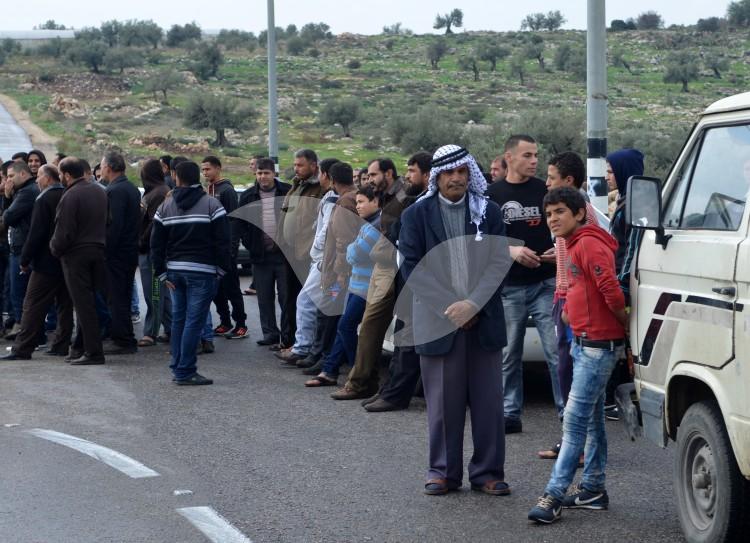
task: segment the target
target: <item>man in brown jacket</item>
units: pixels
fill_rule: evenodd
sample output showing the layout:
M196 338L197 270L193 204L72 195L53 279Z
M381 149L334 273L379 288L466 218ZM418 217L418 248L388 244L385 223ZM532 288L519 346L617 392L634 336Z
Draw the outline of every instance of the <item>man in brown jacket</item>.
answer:
M66 187L57 207L54 233L50 241L50 251L54 257L60 258L65 279L81 329L70 351L69 360L72 365L84 365L101 364L105 361L95 305L95 292L104 290L105 270L105 249L108 209L107 196L103 189L85 179L83 162L75 157L67 157L59 163L62 184Z
M371 161L368 167L369 181L379 189L383 196L383 210L381 216L381 237L373 249L371 256L375 262L367 297L367 302L360 330L360 335L355 362L344 387L332 393L331 398L338 400L348 400L372 397L379 388L379 363L384 338L393 316L395 303L395 276L397 271L394 246L385 236L393 225L398 221L404 209L407 196L404 182L397 174L396 166L391 159L381 158Z
M279 245L287 260L287 283L286 322L282 322L280 348L290 349L295 344L297 298L308 273L311 262L310 252L315 232L314 226L317 215L318 200L325 192L318 179L318 158L315 152L309 149L303 149L296 152L294 162L295 176L292 181L292 189L288 192L282 205L278 228ZM273 346L271 350L279 350Z

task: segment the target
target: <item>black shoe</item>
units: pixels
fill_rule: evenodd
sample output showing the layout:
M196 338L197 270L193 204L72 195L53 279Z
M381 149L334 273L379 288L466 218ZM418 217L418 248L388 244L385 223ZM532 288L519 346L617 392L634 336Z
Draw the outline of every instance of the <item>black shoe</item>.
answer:
M505 434L513 434L522 432L522 423L520 419L515 419L505 418Z
M111 355L128 355L137 353L138 349L136 345L130 346L123 346L113 343L109 345L105 345L103 350L104 354Z
M305 359L309 355L302 355L294 353L291 353L287 355L282 355L277 353L274 355L282 361L282 366L287 367L297 367L298 362Z
M562 499L562 507L572 509L607 510L609 503L608 495L606 491L596 492L592 492L584 488L580 484L570 490L566 496Z
M202 340L199 346L196 354L200 355L201 354L210 354L215 352L214 342L206 340Z
M84 355L79 358L71 360L70 363L72 365L98 365L105 364L105 358L103 354L93 355L88 354L84 353Z
M379 399L379 392L377 392L377 393L370 397L365 399L360 404L364 407L371 403L372 403Z
M528 519L537 523L550 524L560 519L562 507L562 502L559 500L549 495L546 494L539 498L536 506L531 509L528 514Z
M296 363L297 367L301 369L306 369L311 367L315 365L318 361L320 357L313 355L309 355Z
M316 364L302 371L303 375L313 376L317 375L322 371L323 367L323 359L321 358Z
M365 410L369 412L383 412L403 410L406 408L399 406L381 398L379 398L374 401L364 406Z
M269 346L273 345L278 344L279 340L279 338L267 338L269 339L263 338L265 339L258 340L256 343L260 346Z
M45 355L52 356L60 356L67 357L69 351L65 350L59 350L52 348L50 348L44 352Z
M190 377L190 378L178 380L172 380L176 385L183 386L192 386L209 385L213 384L213 379L208 379L197 373Z
M616 406L605 407L605 416L606 420L615 421L620 421L620 416L618 407Z
M0 356L0 360L6 361L19 360L27 360L31 359L31 355L22 355L18 353L12 352L10 352L10 353L3 356Z

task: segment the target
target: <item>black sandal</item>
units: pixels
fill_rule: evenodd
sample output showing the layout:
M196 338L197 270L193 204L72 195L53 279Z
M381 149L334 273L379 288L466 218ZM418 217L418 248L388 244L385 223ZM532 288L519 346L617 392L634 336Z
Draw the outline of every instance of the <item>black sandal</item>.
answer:
M538 451L539 458L544 459L549 459L554 460L558 458L561 447L561 443L557 443L548 450Z

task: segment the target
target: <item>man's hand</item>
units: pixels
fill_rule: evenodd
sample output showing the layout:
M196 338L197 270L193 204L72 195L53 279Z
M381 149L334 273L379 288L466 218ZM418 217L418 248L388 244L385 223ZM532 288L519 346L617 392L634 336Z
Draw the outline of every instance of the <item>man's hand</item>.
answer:
M567 326L571 325L570 324L568 314L563 309L563 312L561 314L561 319L563 323Z
M556 264L556 248L552 247L546 251L541 255L541 259L542 263Z
M476 315L470 319L467 323L460 327L464 330L468 330L474 327L478 322L478 316Z
M476 318L477 310L476 306L468 301L465 300L456 302L449 306L444 313L453 323L456 327L463 327L469 323L474 318Z
M541 265L542 259L528 247L511 246L509 249L511 257L514 261L528 268L536 268Z
M170 290L175 290L175 285L171 282L167 280L165 282L166 287Z

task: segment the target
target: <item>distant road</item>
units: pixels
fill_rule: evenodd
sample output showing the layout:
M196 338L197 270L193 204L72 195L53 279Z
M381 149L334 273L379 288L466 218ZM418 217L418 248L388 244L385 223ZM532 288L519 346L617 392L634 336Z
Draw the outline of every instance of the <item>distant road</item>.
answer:
M33 148L30 138L21 126L14 119L4 106L0 105L0 157L4 160L9 160L12 155L19 151L27 151Z

